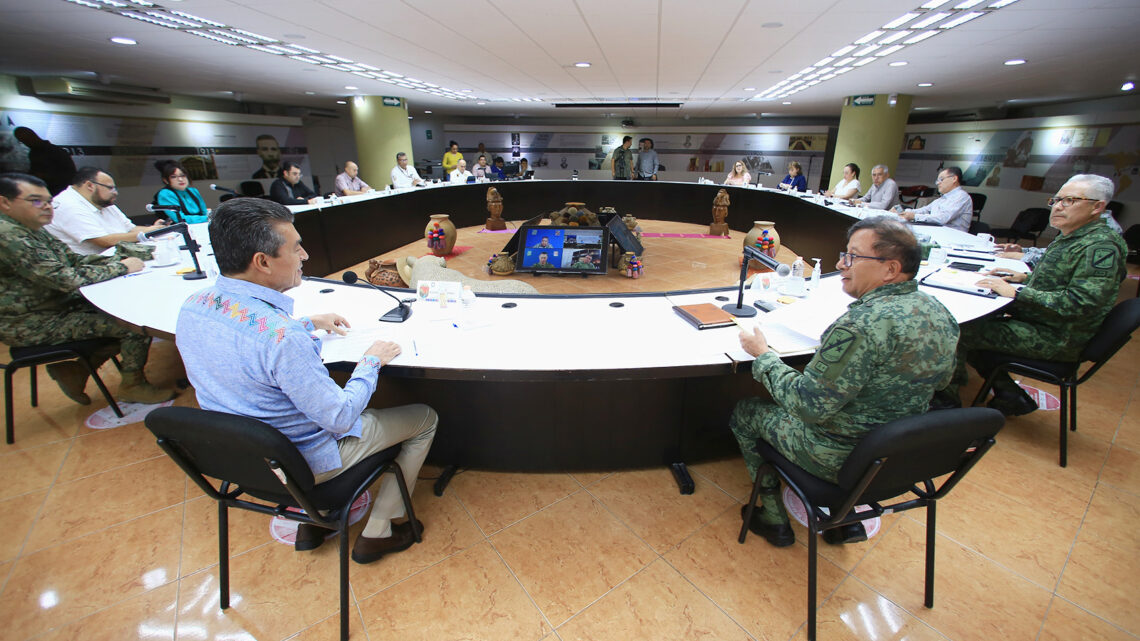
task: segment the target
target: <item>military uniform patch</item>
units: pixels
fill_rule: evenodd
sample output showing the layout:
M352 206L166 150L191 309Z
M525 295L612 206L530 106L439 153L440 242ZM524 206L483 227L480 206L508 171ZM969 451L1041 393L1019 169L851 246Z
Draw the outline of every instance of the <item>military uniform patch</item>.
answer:
M832 329L819 349L816 370L822 373L827 378L834 379L843 371L851 355L856 352L856 346L861 342L862 337L843 327L837 327Z
M1091 253L1091 268L1101 270L1110 268L1115 264L1116 252L1115 248L1105 247L1093 247Z

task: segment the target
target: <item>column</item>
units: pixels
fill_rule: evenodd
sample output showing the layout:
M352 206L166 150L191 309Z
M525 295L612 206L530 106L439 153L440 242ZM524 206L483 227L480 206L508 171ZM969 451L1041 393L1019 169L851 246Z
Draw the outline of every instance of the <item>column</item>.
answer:
M850 162L860 166L860 192L864 192L871 186L871 168L877 164L885 164L893 177L896 172L898 158L904 142L904 134L912 100L912 95L896 94L893 105L890 94L867 94L858 96L850 96L845 99L837 137L829 185L820 189L829 189L842 179L843 167Z
M351 100L351 112L358 155L361 179L375 188L381 189L390 182L390 171L396 164L396 153L403 152L407 154L410 166L414 161L406 100L401 99L398 106L385 105L382 96L359 96Z

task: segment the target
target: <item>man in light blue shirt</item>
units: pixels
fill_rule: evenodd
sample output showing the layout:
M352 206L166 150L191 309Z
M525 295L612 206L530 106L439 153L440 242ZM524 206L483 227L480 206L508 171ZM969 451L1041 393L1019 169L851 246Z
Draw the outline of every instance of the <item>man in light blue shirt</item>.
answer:
M657 180L657 174L659 163L657 153L654 148L654 141L650 138L642 138L639 142L639 151L636 163L636 168L634 175L634 180Z
M943 168L939 174L936 185L941 197L922 208L902 211L900 215L908 221L934 223L968 233L972 219L973 205L970 195L961 188L962 171L957 166Z
M320 484L369 456L399 443L401 451L397 458L410 491L433 440L438 416L427 405L411 405L379 410L365 409L377 386L379 370L401 352L396 342L376 341L366 351L342 390L329 376L320 356L321 342L312 333L319 330L345 335L348 322L336 313L293 318L293 299L283 293L301 284L303 261L308 259L288 208L268 200L246 198L229 200L216 210L208 232L221 274L215 284L190 296L180 310L175 339L201 408L257 418L280 430L296 445ZM405 516L397 482L385 475L364 530L353 546L352 559L363 564L408 548L414 541L411 523L392 524L391 519ZM316 549L332 531L303 523L297 530L296 550Z

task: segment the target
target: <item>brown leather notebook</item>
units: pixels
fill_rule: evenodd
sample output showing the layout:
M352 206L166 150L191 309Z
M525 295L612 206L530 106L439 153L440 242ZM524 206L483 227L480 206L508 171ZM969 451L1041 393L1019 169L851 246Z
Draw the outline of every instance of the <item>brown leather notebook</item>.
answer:
M698 329L716 328L730 326L734 324L733 316L716 305L709 303L694 304L672 307L673 311Z

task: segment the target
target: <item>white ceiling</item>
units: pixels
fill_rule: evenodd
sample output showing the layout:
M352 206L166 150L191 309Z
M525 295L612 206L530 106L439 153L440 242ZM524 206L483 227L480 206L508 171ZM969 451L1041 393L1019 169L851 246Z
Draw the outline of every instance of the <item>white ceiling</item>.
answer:
M793 105L748 100L755 94L920 5L925 0L620 0L157 0L157 4L457 90L469 89L480 100L454 101L269 54L226 45L60 0L0 0L0 72L18 75L92 76L95 72L110 82L158 88L167 93L225 97L236 91L247 101L335 108L335 101L353 93L407 96L413 114L426 109L456 115L581 115L584 110L554 110L552 101L656 100L685 103L681 110L613 109L618 115L716 117L762 114L837 116L844 96L868 93L912 93L915 106L942 111L993 107L1006 102L1049 102L1117 96L1122 82L1140 76L1140 3L1136 0L1024 0L789 97ZM137 39L136 47L111 44L111 35ZM1025 58L1029 63L1014 67L1002 65L1007 58ZM523 97L543 99L542 104L511 101ZM579 60L593 63L587 70L572 67ZM907 60L908 66L888 67L894 60Z

